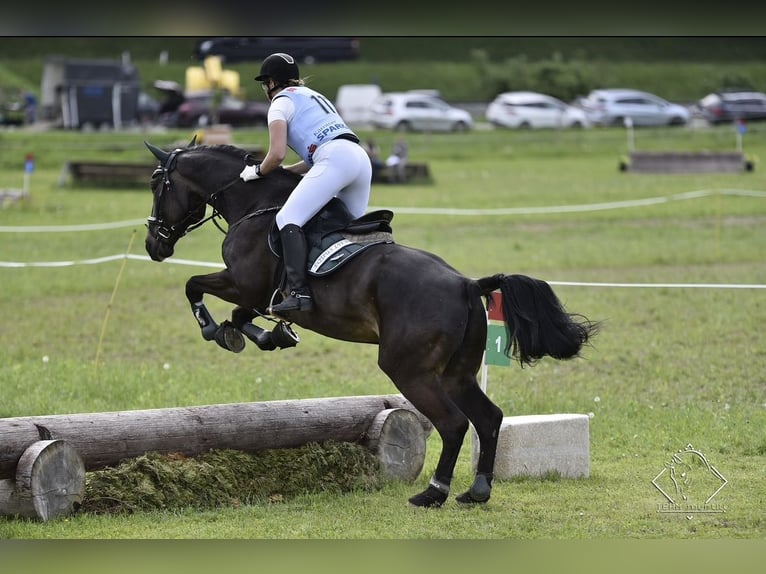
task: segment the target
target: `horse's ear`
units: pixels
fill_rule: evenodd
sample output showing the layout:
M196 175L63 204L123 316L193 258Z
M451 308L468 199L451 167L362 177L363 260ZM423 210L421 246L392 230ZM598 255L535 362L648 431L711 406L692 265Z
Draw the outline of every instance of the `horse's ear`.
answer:
M187 147L192 147L195 145L196 145L197 134L195 133L192 138L190 142Z
M166 162L170 155L170 153L163 150L145 141L144 140L145 145L152 153L164 166Z

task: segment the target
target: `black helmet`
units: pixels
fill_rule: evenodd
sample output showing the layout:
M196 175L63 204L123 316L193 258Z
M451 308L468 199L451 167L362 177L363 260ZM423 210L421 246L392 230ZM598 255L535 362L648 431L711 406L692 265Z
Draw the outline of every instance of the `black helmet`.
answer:
M260 69L259 75L254 78L258 81L264 81L269 78L273 79L277 84L282 85L286 84L289 79L299 80L299 69L293 57L285 53L274 53L267 57L263 62Z

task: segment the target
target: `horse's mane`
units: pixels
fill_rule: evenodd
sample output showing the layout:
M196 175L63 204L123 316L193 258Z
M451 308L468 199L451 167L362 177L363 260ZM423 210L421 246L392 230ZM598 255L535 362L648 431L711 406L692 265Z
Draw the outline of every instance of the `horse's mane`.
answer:
M223 153L231 156L236 159L244 160L251 154L247 150L228 144L202 144L194 146L194 150L206 150Z
M255 159L250 152L242 148L228 144L202 144L193 147L193 149L200 150L207 150L222 153L240 161L247 162L260 163L260 161ZM301 176L287 170L280 168L269 174L273 177L278 174L282 175L288 179L294 186L299 181Z

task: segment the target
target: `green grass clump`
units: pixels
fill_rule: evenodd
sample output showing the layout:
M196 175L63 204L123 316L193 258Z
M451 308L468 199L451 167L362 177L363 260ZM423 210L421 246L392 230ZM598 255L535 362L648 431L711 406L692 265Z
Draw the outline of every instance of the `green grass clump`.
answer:
M370 451L357 444L329 441L323 444L311 443L295 449L270 449L251 454L228 449L211 451L197 457L149 452L142 456L124 461L117 466L88 473L86 477L86 491L80 512L117 514L127 512L158 510L177 510L185 508L206 509L233 507L265 501L276 503L300 495L315 493L329 493L340 494L353 491L373 491L382 487L384 480L378 461Z

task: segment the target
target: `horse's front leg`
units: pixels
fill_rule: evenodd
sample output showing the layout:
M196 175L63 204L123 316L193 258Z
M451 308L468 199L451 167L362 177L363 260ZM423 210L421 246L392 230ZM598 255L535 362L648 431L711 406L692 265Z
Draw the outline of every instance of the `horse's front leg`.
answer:
M237 304L239 293L231 278L228 268L221 271L206 275L193 276L186 282L186 295L191 305L192 311L200 327L203 338L209 341L214 340L223 348L237 353L243 350L245 344L241 333L227 321L220 325L215 322L203 301L203 297L207 293L228 302Z
M253 310L238 306L232 312L232 322L235 327L244 334L262 350L267 351L275 350L277 346L273 340L271 332L256 325L251 321L257 316Z
M261 350L268 351L274 350L278 348L282 349L296 346L300 339L298 336L286 322L280 321L271 332L254 324L252 320L256 317L257 313L252 310L241 307L236 307L232 313L232 321L234 326L258 346Z

